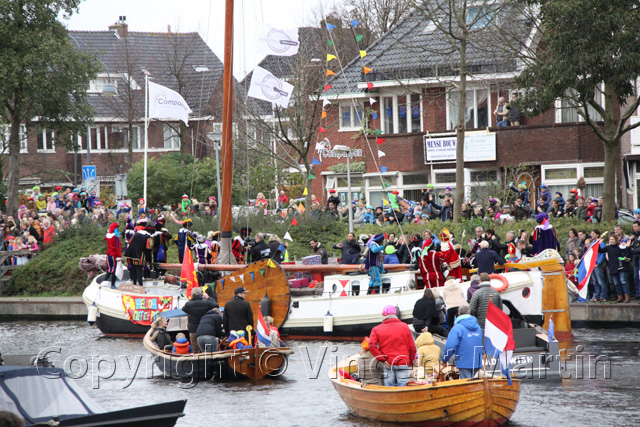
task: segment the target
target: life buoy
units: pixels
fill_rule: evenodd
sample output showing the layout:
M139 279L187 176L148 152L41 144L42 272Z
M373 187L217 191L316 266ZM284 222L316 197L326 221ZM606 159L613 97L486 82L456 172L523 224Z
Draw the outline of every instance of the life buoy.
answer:
M508 289L509 285L508 280L501 274L491 274L488 276L492 279L495 279L500 280L503 284L502 286L498 288L493 288L496 290L501 293Z

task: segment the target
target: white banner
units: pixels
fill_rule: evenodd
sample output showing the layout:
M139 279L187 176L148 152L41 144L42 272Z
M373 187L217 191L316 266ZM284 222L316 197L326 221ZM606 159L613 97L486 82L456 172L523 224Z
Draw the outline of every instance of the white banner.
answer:
M464 158L464 162L492 161L496 160L496 133L483 133L466 133L465 137ZM456 136L436 138L430 138L425 135L424 140L425 163L435 161L456 160Z
M248 93L249 96L269 102L273 103L287 109L294 87L293 86L275 77L268 71L258 66L256 66L253 71L250 87Z
M187 104L183 97L178 93L168 88L149 81L149 119L158 119L181 120L188 126L189 115L192 111Z
M282 30L274 28L265 23L257 23L256 33L257 37L257 46L258 52L265 55L290 56L297 54L299 47L299 42L298 29Z

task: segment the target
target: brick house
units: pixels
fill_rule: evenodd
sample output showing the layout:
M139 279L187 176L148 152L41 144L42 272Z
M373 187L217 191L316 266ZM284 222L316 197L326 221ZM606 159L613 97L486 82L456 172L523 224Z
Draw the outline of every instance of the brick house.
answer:
M169 28L167 33L139 32L129 31L125 16L105 31L69 31L69 37L79 50L96 55L103 69L88 88L89 100L94 110L94 123L87 127L87 132L73 136L79 150L68 149L57 139L55 130L37 128L23 129L21 180L23 187L38 184L45 190L57 185L72 185L81 181L81 165L96 165L98 178L103 184L113 182L115 175L127 173L128 144L133 146L132 164L142 159L144 150L144 103L145 71L149 73L152 81L180 92L192 110L188 127L181 126L179 122L150 121L148 153L150 157L182 152L201 157L212 155L212 147L205 135L212 130L212 123L221 121L221 105L223 64L197 33L174 33ZM113 96L105 96L103 89L107 83L113 84L118 92Z
M455 139L455 124L457 120L457 94L451 87L457 78L451 69L456 60L455 55L437 55L420 47L425 45L442 46L444 38L415 11L366 49L366 57L356 57L328 82L333 86L324 95L331 102L325 127L326 149L313 153L323 164L313 168L318 179L313 182L312 193L326 201L329 189L336 189L343 201L347 200L346 174L330 171L332 166L346 161L330 148L335 145L346 145L354 149L353 162L364 162L364 173L352 173L352 197L364 198L372 205L380 204L383 193L397 189L404 198L419 200L421 190L430 182L440 191L448 186L455 190L455 149L452 156L446 146L451 138ZM585 177L587 196L601 197L604 180L604 146L591 129L564 100L557 100L553 109L537 117L523 117L518 127L498 127L494 111L501 96L507 99L515 89L512 82L522 68L517 61L503 53L489 53L472 42L468 50L467 66L473 75L467 82L467 143L476 148L465 161L465 194L470 197L473 189L504 180L506 167L527 164L530 168L513 182L531 181L530 188L535 195L541 182L548 184L552 193L560 190L566 197L579 178ZM617 201L622 207L637 207L639 201L626 198L624 175L619 171L617 181ZM640 159L640 131L634 134L637 147L636 161ZM640 167L633 167L632 172L638 187L640 183ZM373 129L381 130L382 145L377 144ZM370 68L371 72L364 74L363 66ZM367 90L368 81L375 86ZM379 157L378 149L385 156Z

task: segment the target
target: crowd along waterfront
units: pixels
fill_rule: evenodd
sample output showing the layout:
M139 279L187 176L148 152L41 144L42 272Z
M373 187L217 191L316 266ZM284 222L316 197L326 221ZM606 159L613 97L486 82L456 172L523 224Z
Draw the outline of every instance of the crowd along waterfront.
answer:
M184 417L177 422L181 426L198 426L215 421L219 424L257 426L288 425L328 426L373 426L380 425L352 416L326 377L330 365L361 350L358 343L318 341L308 342L294 341L290 343L295 352L289 359L288 367L280 378L261 380L257 382L201 382L189 384L163 378L143 347L141 340L105 337L97 330L80 321L54 321L48 322L17 321L0 323L1 348L5 355L48 351L52 361L73 376L84 390L98 402L113 410L179 399L188 399ZM565 369L563 382L523 382L519 404L510 424L517 427L562 425L567 426L593 425L595 419L600 426L640 426L637 404L640 398L640 335L632 328L613 329L575 329L573 341L566 344L563 362Z

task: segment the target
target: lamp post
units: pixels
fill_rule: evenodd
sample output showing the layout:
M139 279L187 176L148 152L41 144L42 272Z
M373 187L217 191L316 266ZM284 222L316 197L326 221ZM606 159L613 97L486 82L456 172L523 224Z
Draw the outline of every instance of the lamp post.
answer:
M214 147L216 158L217 180L217 191L218 201L217 199L218 207L218 211L220 211L221 203L222 203L221 194L220 168L218 153L222 139L222 132L216 131L212 131L207 134L208 139L212 141L214 145Z
M347 152L347 181L348 193L347 202L349 225L349 232L352 233L353 231L353 215L351 199L352 197L351 181L350 168L350 161L352 150L350 147L343 145L333 145L333 151L343 152Z

